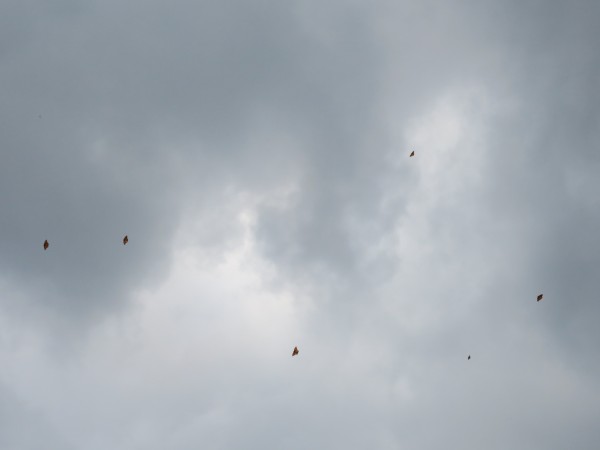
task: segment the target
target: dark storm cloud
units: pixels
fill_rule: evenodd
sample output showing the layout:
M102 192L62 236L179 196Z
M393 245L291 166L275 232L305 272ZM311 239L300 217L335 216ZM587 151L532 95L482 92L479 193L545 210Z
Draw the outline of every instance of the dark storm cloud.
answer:
M600 7L594 2L373 3L177 2L6 2L0 17L0 226L1 310L0 356L16 368L3 377L1 417L2 444L15 449L30 448L39 442L18 430L25 422L56 449L72 442L76 448L302 448L312 447L343 448L567 448L592 448L598 437L594 419L598 418L596 273L599 267L599 56L595 48ZM274 275L254 260L265 285L290 303L245 299L232 306L232 275L212 271L247 239ZM190 292L177 276L184 248L198 250L212 279L205 279ZM295 342L271 342L271 315L289 320L276 335ZM139 292L159 292L129 314L122 311ZM65 362L57 350L74 342L84 351ZM298 344L301 353L286 367L273 354L288 354ZM255 218L247 228L236 219L241 210ZM63 332L48 345L45 327ZM171 316L165 298L188 322Z
M269 4L200 5L178 2L167 7L156 3L145 4L140 14L133 4L116 7L95 2L76 8L69 3L32 16L25 7L15 4L6 16L26 21L29 33L18 40L18 50L4 60L4 119L5 163L2 167L3 217L6 230L2 253L7 272L22 284L36 288L36 297L51 296L67 311L85 311L121 303L123 295L154 267L154 276L167 268L169 236L178 222L183 189L190 188L201 203L203 195L220 195L219 183L251 188L266 178L279 182L286 175L278 161L299 159L284 148L273 149L268 141L258 141L264 152L246 149L258 114L278 123L296 141L309 172L303 182L323 211L309 209L311 223L319 215L335 236L337 225L328 211L338 199L328 192L366 160L359 154L351 130L359 130L364 120L372 120L372 92L377 86L377 48L371 32L357 11L325 11L317 31L311 28L317 14L312 8L297 11ZM339 263L348 260L346 243L339 240L323 250ZM52 243L47 255L38 255L36 244L46 238ZM133 239L126 252L115 243L127 232ZM357 193L371 182L366 177L352 193ZM309 248L320 244L304 240Z
M243 151L244 121L276 77L286 78L285 43L284 23L268 16L282 13L248 6L191 5L181 2L165 7L155 3L144 4L141 16L133 4L120 6L92 2L77 9L68 4L34 13L21 4L9 5L4 21L22 21L29 33L15 37L16 50L3 57L3 159L1 179L3 232L2 249L4 273L29 289L37 287L36 298L51 296L65 312L101 308L121 303L128 286L134 286L154 270L154 276L167 269L169 239L178 222L183 188L181 178L191 178L196 197L213 194L205 181L223 178L214 173L229 167ZM132 239L126 250L117 244L126 232ZM38 252L44 239L51 241L47 255ZM264 56L253 51L263 48ZM232 170L234 178L241 168Z
M515 27L514 39L525 41L514 49L515 76L510 79L510 87L519 98L517 110L497 121L490 138L492 177L488 185L496 216L511 217L518 224L514 238L522 241L525 250L522 286L533 291L543 292L548 311L541 314L550 335L556 337L559 344L570 342L568 352L586 349L575 358L597 358L597 351L592 343L600 338L592 319L598 312L595 294L600 286L595 274L599 267L600 242L596 231L600 223L599 204L600 180L597 175L600 165L598 93L600 89L600 59L593 43L597 37L593 24L600 16L600 9L592 3L577 2L573 5L553 3L540 10L540 21L535 28Z

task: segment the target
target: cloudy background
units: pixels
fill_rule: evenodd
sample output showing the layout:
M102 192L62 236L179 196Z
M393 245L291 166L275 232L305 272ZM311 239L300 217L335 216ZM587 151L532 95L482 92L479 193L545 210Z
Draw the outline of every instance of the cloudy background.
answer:
M598 51L600 4L594 1L277 1L3 0L0 15L0 449L106 450L269 449L595 449L600 441L600 303L600 55Z

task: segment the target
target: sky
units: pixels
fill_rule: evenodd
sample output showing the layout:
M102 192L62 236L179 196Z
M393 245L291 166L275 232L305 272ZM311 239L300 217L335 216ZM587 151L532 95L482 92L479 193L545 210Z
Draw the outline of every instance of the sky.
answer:
M3 0L0 13L0 448L13 450L364 449L556 450L598 448L600 414L600 232L600 3L593 1L301 0L297 1Z

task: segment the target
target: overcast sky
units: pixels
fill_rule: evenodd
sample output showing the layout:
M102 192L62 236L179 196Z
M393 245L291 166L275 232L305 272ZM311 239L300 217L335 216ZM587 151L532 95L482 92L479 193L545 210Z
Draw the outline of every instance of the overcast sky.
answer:
M2 0L0 16L0 448L9 450L376 449L542 450L597 449L600 439L600 102L599 1L300 0L296 1Z

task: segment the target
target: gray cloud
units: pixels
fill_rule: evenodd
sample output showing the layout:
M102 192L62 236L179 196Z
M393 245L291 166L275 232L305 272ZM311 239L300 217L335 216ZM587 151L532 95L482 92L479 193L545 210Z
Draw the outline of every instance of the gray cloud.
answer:
M595 46L600 9L594 2L414 3L266 2L177 2L7 2L0 17L0 198L2 234L0 238L0 358L8 369L0 379L2 445L19 450L44 444L53 448L383 448L593 448L598 438L597 290L599 205L598 101L600 63ZM289 357L294 344L300 347L300 357Z

